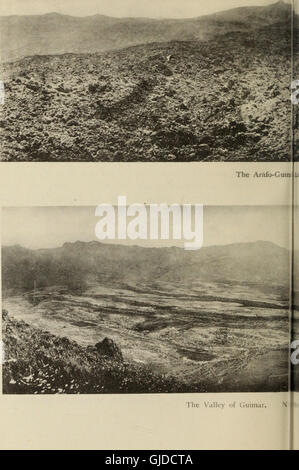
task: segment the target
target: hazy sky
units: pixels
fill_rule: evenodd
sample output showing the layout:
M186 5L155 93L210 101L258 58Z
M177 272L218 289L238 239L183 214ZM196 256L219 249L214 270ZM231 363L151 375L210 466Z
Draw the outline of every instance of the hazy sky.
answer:
M21 15L40 14L55 12L78 16L101 14L120 17L129 16L164 17L180 18L187 17L194 17L241 6L252 6L267 5L276 2L273 0L1 0L0 5L0 15L10 15L17 14Z
M43 208L3 208L2 213L2 245L11 245L18 244L28 248L47 248L60 246L65 242L86 241L97 240L95 233L95 226L99 219L95 215L95 207L45 207ZM271 241L281 246L289 247L289 233L290 213L287 207L255 206L226 206L220 207L210 206L204 208L204 245L222 245L240 242L247 242L260 240ZM179 241L130 241L120 242L116 239L115 243L137 244L145 246L183 246Z

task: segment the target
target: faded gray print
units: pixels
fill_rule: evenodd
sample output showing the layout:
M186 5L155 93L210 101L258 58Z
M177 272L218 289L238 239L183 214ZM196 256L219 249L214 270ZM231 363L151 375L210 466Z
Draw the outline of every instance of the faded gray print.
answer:
M291 159L291 75L292 7L290 3L252 0L235 2L225 0L212 2L187 0L183 1L135 2L113 0L95 2L91 0L79 2L44 0L33 8L31 0L20 2L16 0L0 6L1 52L1 79L4 83L5 99L0 112L0 161L87 161L127 162L250 161L287 161ZM52 12L59 4L60 12ZM21 6L13 10L13 4Z
M5 208L2 215L2 262L3 394L61 394L236 392L276 392L288 390L290 377L290 267L291 259L288 230L291 211L284 207L209 207L204 210L204 246L196 251L185 250L178 240L146 240L98 241L95 234L96 219L94 207ZM293 338L299 338L298 304L293 307ZM299 275L294 272L294 288L297 302ZM298 365L293 376L298 384Z

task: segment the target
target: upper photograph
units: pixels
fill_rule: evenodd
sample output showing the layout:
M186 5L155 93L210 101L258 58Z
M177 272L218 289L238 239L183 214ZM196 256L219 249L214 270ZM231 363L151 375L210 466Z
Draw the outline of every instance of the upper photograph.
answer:
M237 0L102 0L2 0L0 7L0 161L5 162L229 162L291 161L292 157L292 106L291 99L293 26L297 17L290 1Z

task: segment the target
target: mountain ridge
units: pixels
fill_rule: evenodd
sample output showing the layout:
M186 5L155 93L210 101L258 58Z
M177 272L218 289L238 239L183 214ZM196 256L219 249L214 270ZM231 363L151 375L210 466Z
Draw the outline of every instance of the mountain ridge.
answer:
M99 14L80 17L62 14L53 12L42 15L22 15L0 16L0 23L2 38L1 55L3 61L17 60L21 58L38 54L44 55L68 52L77 52L82 53L107 51L121 49L130 45L146 44L157 41L167 42L173 40L182 40L189 38L204 40L227 31L244 30L250 30L280 21L290 22L292 9L292 5L278 2L268 6L252 7L242 7L223 11L212 14L188 18L165 18L129 17L123 18Z
M136 248L140 248L146 250L161 250L176 249L181 251L185 251L183 247L173 245L169 246L145 246L136 244L128 245L120 243L116 243L102 242L97 240L93 240L87 241L76 240L71 242L65 242L61 245L55 247L51 247L33 248L26 247L18 243L10 245L11 244L2 245L2 249L6 249L15 248L35 252L33 251L55 250L63 248L67 248L71 246L106 246L117 247ZM260 239L255 241L249 242L234 242L221 245L215 245L215 244L201 247L201 250L205 250L214 248L218 248L248 246L270 246L282 249L283 250L287 250L286 248L274 242Z
M197 281L221 281L258 282L264 284L275 284L284 285L289 283L289 251L273 243L260 241L202 248L201 250L190 252L178 247L173 249L161 247L156 248L109 244L93 241L67 243L58 248L33 250L15 246L2 248L2 276L4 288L26 287L32 289L34 283L39 282L43 285L65 284L70 282L77 286L83 285L87 282L107 283L132 282L151 282L155 280L186 283Z
M9 15L0 15L0 18L23 17L57 17L88 18L97 18L95 17L118 19L122 20L126 19L144 19L160 21L176 20L180 21L191 20L227 14L227 15L233 12L235 13L254 12L258 10L263 11L275 11L279 13L285 11L289 12L292 8L291 3L285 2L283 0L279 0L268 5L244 6L238 7L221 10L217 11L217 12L187 17L172 17L170 16L158 18L149 16L119 16L107 15L102 13L98 13L87 15L72 15L64 13L56 12L55 11L46 13L38 14L25 14L19 15L15 14Z

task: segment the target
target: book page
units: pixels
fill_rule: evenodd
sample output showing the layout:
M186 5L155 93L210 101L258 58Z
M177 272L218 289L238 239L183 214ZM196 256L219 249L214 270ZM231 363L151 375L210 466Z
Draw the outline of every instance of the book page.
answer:
M297 165L293 162L296 88L292 81L292 21L297 18L291 2L258 0L184 1L96 1L9 1L0 5L1 57L0 163L2 352L0 411L3 424L0 430L0 449L191 450L287 450L298 447L297 386L296 350L297 326Z

